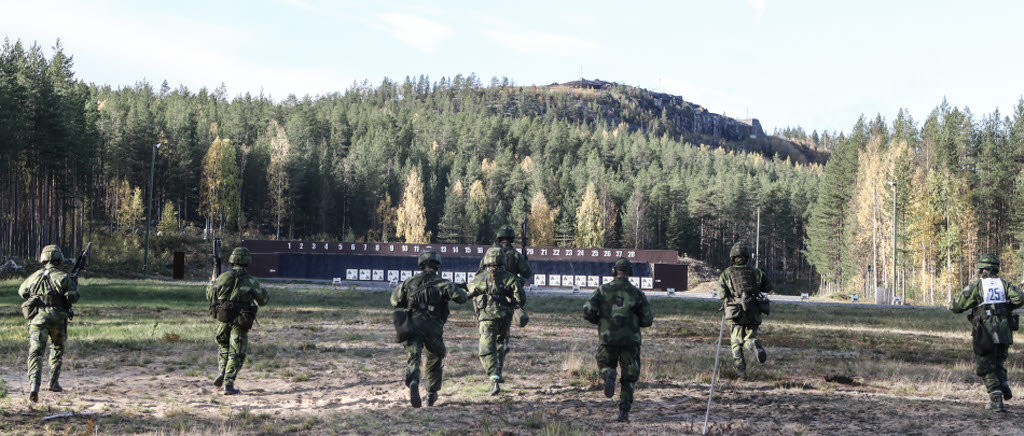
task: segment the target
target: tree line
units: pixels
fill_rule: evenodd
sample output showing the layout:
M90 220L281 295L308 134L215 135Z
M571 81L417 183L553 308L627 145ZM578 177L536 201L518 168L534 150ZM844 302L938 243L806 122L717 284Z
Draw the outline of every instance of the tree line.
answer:
M1012 278L1022 275L1022 242L1024 238L1024 165L1024 98L1017 103L1011 115L1005 116L997 110L976 117L970 109L951 106L945 100L930 113L921 126L903 109L889 125L880 115L873 119L859 118L848 136L841 135L821 178L817 200L811 209L808 231L808 257L820 276L820 288L826 293L873 295L878 287L889 288L907 301L941 305L973 278L977 257L987 252L1001 256L1003 277Z
M72 59L57 45L48 59L40 48L6 40L0 58L0 154L4 163L0 169L0 256L30 256L44 243L79 246L85 232L137 232L144 223L153 148L156 144L153 221L163 231L210 227L244 237L308 238L379 241L490 243L498 225L519 223L528 216L530 244L541 245L672 249L695 258L724 265L729 245L738 240L753 241L759 208L762 227L759 262L783 282L814 277L806 254L808 212L816 197L822 165L744 151L766 146L746 144L696 145L658 125L664 114L649 105L631 104L640 92L622 85L600 93L553 87L524 87L494 78L487 87L474 75L430 80L427 76L353 85L343 92L301 98L291 95L277 102L264 95L242 94L229 99L225 88L191 90L142 82L123 88L88 84L74 77Z

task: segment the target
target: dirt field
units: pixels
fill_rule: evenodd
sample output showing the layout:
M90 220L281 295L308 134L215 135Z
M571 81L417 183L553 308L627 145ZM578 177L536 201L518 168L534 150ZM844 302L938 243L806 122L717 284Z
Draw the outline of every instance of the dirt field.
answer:
M455 306L446 331L446 378L437 407L411 409L402 381L405 354L392 339L385 293L321 288L271 287L271 304L259 313L261 325L252 331L250 356L236 384L245 395L225 398L210 384L216 369L212 322L207 319L201 287L169 283L95 280L83 283L79 316L71 325L61 395L43 391L38 405L27 402L24 364L27 348L24 323L17 311L16 282L0 282L0 346L4 387L0 385L0 433L9 434L558 434L699 434L703 420L720 318L712 301L654 299L655 326L644 333L643 368L629 425L615 423L616 402L601 395L593 354L596 349L596 330L579 317L581 298L537 297L530 300L531 326L514 330L503 394L493 399L476 356L477 330L469 306ZM984 392L973 372L966 320L942 310L915 310L778 304L762 330L770 356L766 366L752 365L745 380L736 380L728 358L727 336L722 351L724 369L711 414L711 434L818 434L841 435L884 434L1024 434L1024 408L1013 399L1005 415L983 411ZM1009 363L1011 385L1022 377L1021 347L1013 346ZM71 412L83 415L42 421L47 416Z

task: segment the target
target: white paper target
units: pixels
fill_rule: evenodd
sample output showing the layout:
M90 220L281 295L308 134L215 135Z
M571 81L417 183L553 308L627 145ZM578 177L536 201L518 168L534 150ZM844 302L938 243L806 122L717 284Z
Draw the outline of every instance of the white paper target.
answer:
M533 276L533 282L534 286L546 286L546 275L544 274L537 274Z
M358 270L356 269L346 269L346 280L351 281L359 280L358 279Z
M549 286L556 287L562 286L561 285L561 276L556 274L554 274L550 276L550 281Z

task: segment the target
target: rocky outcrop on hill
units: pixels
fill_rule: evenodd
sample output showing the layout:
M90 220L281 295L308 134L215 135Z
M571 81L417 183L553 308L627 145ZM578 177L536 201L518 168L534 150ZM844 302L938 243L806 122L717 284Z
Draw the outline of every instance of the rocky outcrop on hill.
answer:
M609 92L621 90L635 98L641 109L660 112L667 121L681 130L690 133L728 141L742 141L748 139L762 139L766 136L758 119L736 119L712 112L697 104L685 101L681 96L655 92L639 88L630 87L607 81L581 79L560 84L554 83L552 87L598 90Z

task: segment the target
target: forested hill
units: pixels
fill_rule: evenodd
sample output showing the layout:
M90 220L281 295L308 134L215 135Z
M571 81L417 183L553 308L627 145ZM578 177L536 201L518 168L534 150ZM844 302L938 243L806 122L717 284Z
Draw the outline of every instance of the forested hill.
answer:
M781 281L813 276L804 254L806 215L816 195L821 167L806 152L750 153L764 138L731 140L727 123L705 135L705 118L699 107L634 88L615 86L600 90L565 87L520 87L496 79L486 86L474 75L432 80L426 77L352 85L346 91L313 97L288 97L278 101L248 94L230 97L225 88L193 90L143 82L121 89L89 84L75 77L71 59L58 48L48 59L39 48L8 42L0 55L0 257L31 255L48 242L72 248L93 232L113 233L126 251L140 245L153 164L153 223L167 236L213 226L229 239L277 237L382 241L489 243L497 226L529 219L531 244L600 247L671 248L722 267L729 247L740 238L752 243L759 206L762 232L760 264Z

